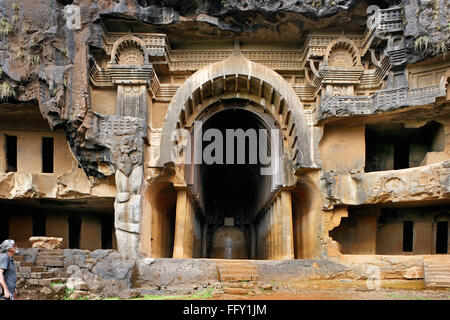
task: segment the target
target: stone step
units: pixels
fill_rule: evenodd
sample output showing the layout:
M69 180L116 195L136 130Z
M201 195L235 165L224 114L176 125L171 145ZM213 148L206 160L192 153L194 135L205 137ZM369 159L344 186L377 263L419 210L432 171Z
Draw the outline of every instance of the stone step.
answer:
M223 292L226 294L235 295L248 295L250 291L251 293L252 291L252 289L240 288L223 288Z
M35 266L35 263L30 261L17 261L16 263L15 261L15 266L18 267L31 267Z
M450 288L450 256L442 255L444 256L434 256L424 257L424 280L427 287L431 287Z
M38 255L44 254L55 255L63 255L64 253L64 249L40 249L38 253Z
M224 270L237 271L257 271L257 267L255 266L250 266L246 265L242 266L235 265L231 265L229 266L219 266L219 270L224 269Z
M229 282L231 283L227 283L223 286L225 287L232 288L243 288L243 286L244 282Z
M42 260L55 259L59 259L64 260L64 256L62 255L50 255L46 256L38 255L36 259L36 261Z
M435 276L445 276L450 277L450 273L449 272L435 271L428 271L426 275L427 279L428 278Z
M30 277L36 279L47 279L55 277L53 272L31 272Z
M18 272L30 273L33 272L45 272L49 269L47 267L39 266L35 266L31 267L20 267L18 268Z
M427 265L426 267L430 269L437 270L441 270L450 272L450 263L449 261L449 265L438 264L434 265Z
M67 279L65 278L51 278L47 279L29 279L28 281L30 285L36 285L46 287L50 287L51 283L58 283L62 282L62 283L66 282Z
M258 281L259 279L260 278L256 275L240 274L231 274L223 273L221 274L220 275L220 281Z
M15 255L13 258L15 262L21 261L25 261L25 257L23 256Z
M64 267L64 261L60 259L47 259L49 260L44 260L36 261L36 265L40 266L53 267Z

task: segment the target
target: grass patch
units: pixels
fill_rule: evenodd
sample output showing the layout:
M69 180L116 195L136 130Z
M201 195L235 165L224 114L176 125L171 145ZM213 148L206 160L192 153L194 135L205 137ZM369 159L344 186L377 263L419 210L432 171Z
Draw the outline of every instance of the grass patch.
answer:
M387 294L388 297L396 299L416 300L433 300L432 298L420 296L403 295L401 294Z
M64 283L62 282L51 282L50 285L51 289L52 288L56 285L59 285Z
M200 290L194 293L195 294L185 295L145 295L141 297L128 300L200 300L211 299L213 290L212 288L208 288L206 289ZM122 300L117 297L109 297L111 298L106 298L102 300Z

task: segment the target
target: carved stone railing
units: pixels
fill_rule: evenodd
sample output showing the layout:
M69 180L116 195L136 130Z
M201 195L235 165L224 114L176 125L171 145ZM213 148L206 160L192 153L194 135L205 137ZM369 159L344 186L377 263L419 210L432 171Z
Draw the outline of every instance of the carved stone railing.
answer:
M160 88L160 82L157 76L156 72L153 72L150 81L150 85L149 89L152 99L156 98L158 92Z
M102 68L98 67L98 66L95 61L92 57L89 57L89 69L88 67L89 77L90 81L95 85L93 86L112 86L112 79L110 73L106 70Z
M165 58L170 56L170 50L171 52L170 44L165 34L149 33L141 33L135 36L137 36L142 40L148 52L151 57L161 57ZM129 33L119 32L113 32L104 34L103 40L105 47L105 52L110 56L115 42L121 38L121 37L129 35Z
M372 106L372 100L370 96L361 96L357 97L351 96L332 96L324 99L317 110L317 119L323 119L331 117L342 117L346 116L355 115L367 114L371 112Z
M441 97L446 96L446 82L442 79L440 85L434 85L426 87L410 89L408 93L408 101L413 105L420 105L426 103L431 99L430 103L434 102L435 97Z
M385 90L381 90L370 96L336 96L326 97L316 108L316 119L321 120L333 117L346 117L356 115L364 115L373 114L378 111L388 111L407 106L417 106L435 103L437 98L446 96L446 83L443 77L440 84L426 87L411 89L405 88L401 88Z
M402 13L402 7L396 7L385 9L379 9L378 7L374 6L376 9L373 15L369 16L368 20L368 24L369 28L374 30L378 33L382 34L385 33L403 31L403 26L402 22L403 18Z
M322 207L328 210L337 205L356 205L369 204L419 202L434 200L446 200L450 199L450 161L447 160L439 163L405 169L381 171L367 173L359 172L325 172L321 177L321 183L325 201L323 202Z
M373 101L373 106L371 107L375 110L378 109L387 110L393 108L407 105L407 98L408 88L399 88L397 89L381 90L375 93L372 97Z

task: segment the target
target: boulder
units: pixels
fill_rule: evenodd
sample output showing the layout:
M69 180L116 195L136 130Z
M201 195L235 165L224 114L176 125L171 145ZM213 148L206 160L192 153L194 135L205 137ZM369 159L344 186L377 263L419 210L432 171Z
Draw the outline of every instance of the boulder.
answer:
M40 293L47 295L51 294L52 292L52 290L51 289L47 287L43 287L40 291Z
M54 293L59 294L64 292L66 287L66 285L64 284L56 284L54 285L53 285L52 289Z
M424 272L423 268L419 267L412 267L405 269L401 274L403 278L408 279L423 279L424 277Z
M136 298L140 296L140 292L138 290L132 289L127 289L119 292L118 298L123 299L129 299Z
M51 249L62 249L63 247L63 238L53 237L46 237L40 236L38 237L30 237L29 240L32 245L32 248Z

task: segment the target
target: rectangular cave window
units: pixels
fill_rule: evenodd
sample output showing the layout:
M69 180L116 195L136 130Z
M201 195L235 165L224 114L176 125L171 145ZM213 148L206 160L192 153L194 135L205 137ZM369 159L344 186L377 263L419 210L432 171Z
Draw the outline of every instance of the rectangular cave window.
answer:
M5 140L6 162L6 172L17 172L17 138L18 137L14 136L5 135Z
M409 168L409 143L406 141L398 141L394 143L394 147L393 162L394 170Z
M112 215L103 215L101 219L101 235L102 249L112 249L113 232L114 226L114 216Z
M403 252L413 252L413 221L404 221L403 224Z
M69 248L72 249L79 249L80 247L81 224L81 218L79 217L72 217L68 219L69 225Z
M437 222L436 243L436 253L439 254L446 254L448 251L448 222L446 221L440 221L438 222Z
M9 217L8 215L2 214L0 221L0 243L9 238Z
M45 173L53 173L54 171L54 139L52 138L44 137L42 140L42 172Z
M46 236L46 216L42 214L34 214L32 218L32 222L33 236Z
M443 152L445 144L445 135L442 124L434 121L430 121L421 127L410 128L401 123L367 124L365 130L366 160L365 158L365 172L405 169L420 166L426 165L429 154L429 152Z

